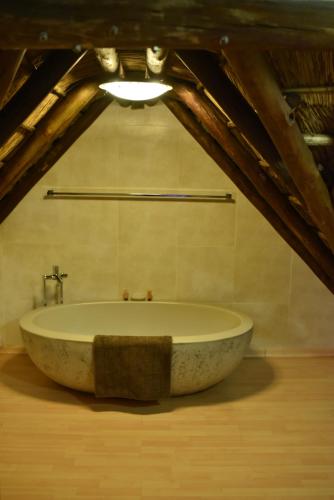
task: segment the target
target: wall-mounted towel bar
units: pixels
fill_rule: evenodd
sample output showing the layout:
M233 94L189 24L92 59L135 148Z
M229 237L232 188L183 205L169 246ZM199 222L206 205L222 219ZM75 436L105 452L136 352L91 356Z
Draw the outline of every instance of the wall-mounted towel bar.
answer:
M213 202L234 203L235 201L230 193L219 195L197 194L167 193L146 193L134 192L130 193L126 192L98 192L76 191L62 191L48 190L44 198L45 199L76 199L99 200L103 199L108 200L133 200L166 201L205 202Z

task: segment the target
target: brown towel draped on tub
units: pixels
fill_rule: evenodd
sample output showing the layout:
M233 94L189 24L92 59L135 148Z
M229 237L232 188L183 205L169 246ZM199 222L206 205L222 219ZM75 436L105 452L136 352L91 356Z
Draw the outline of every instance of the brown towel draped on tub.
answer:
M93 353L95 384L95 397L115 397L142 400L156 400L170 395L171 358L172 346L172 338L168 336L130 336L98 335L94 337L93 348Z

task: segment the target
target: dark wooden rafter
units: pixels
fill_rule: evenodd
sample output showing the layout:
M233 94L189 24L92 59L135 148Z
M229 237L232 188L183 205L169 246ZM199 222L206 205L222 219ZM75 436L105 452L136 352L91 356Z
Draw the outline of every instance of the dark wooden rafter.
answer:
M165 75L170 78L185 81L192 82L192 84L195 80L194 76L177 56L174 50L169 52L165 68Z
M5 51L1 51L0 56L0 110L3 108L6 98L20 66L26 51L24 50L7 50Z
M244 149L233 135L221 115L207 98L199 93L196 89L184 84L174 85L174 92L193 113L209 133L221 146L232 161L236 164L251 183L253 187L259 194L272 208L284 224L288 227L290 232L297 238L305 249L318 260L319 264L326 272L334 282L334 257L318 237L313 231L298 214L290 204L286 197L279 191L270 178L265 175L252 156Z
M169 97L164 97L165 104L187 130L217 164L231 179L240 190L268 221L280 235L295 251L326 286L334 294L334 276L333 271L334 263L326 247L322 246L317 242L321 253L325 255L325 260L329 260L331 268L331 275L322 260L320 263L318 255L314 256L309 252L301 241L271 206L269 202L264 199L254 187L254 185L243 172L231 159L207 130L207 124L202 124L194 114L183 104Z
M19 67L16 74L14 79L8 90L7 95L3 103L3 108L7 104L18 91L26 82L34 71L42 64L47 53L46 51L32 51L27 49Z
M226 49L225 53L242 87L247 94L271 137L299 191L302 195L309 212L314 222L327 240L329 245L334 253L334 210L326 184L323 180L312 155L304 140L301 132L295 120L291 109L283 96L273 73L269 65L262 54L249 51L240 52Z
M111 96L106 95L95 99L82 111L77 115L61 137L61 138L49 144L49 149L39 160L32 164L25 174L14 187L0 202L0 223L2 223L24 197L34 186L51 168L73 144L90 126L100 115L106 108L112 100Z
M52 108L36 127L30 138L24 144L12 157L9 161L4 164L0 170L0 200L4 197L13 186L37 160L41 158L49 148L50 144L58 137L60 137L79 112L94 98L99 91L97 82L85 82L72 91L61 101Z
M280 187L291 194L299 201L301 197L278 153L268 133L255 112L238 90L220 68L217 61L217 57L205 51L191 51L179 50L175 53L183 63L192 73L197 80L198 80L244 136L270 166L279 182Z
M101 3L94 0L43 0L34 0L33 5L29 2L16 2L4 0L1 6L0 28L2 45L11 48L29 47L34 48L70 48L77 44L87 47L149 47L155 45L174 48L195 48L206 47L217 48L221 39L235 47L279 48L284 47L333 47L334 3L327 0L274 0L258 0L237 2L230 0L198 0L194 2L190 0L182 0L171 2L156 0L148 0L137 4L130 0L105 0Z
M78 53L71 50L56 50L49 54L44 62L32 74L26 82L0 112L0 145L4 143L27 118L35 109L38 105L53 89L62 77L76 65L85 53L83 52Z

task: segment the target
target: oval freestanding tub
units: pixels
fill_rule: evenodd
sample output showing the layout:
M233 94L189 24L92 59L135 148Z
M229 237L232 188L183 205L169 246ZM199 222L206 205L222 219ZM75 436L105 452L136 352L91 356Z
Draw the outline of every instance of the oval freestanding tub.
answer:
M216 306L197 304L165 302L93 302L40 308L27 313L20 322L25 347L34 364L49 377L60 384L75 389L88 392L94 392L94 381L92 349L94 335L171 335L172 341L171 396L193 393L209 387L217 383L227 376L240 362L251 339L253 323L250 318L242 314Z

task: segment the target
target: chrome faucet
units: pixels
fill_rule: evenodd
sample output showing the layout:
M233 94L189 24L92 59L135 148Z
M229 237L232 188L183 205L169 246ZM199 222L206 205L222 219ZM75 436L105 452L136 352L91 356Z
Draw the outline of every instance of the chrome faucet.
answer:
M48 275L46 274L42 276L43 280L43 294L44 298L43 302L44 306L47 306L47 302L46 283L47 280L53 280L57 281L56 286L56 303L59 304L63 304L63 279L69 276L65 273L61 273L59 270L59 266L54 264L53 269L53 273Z

